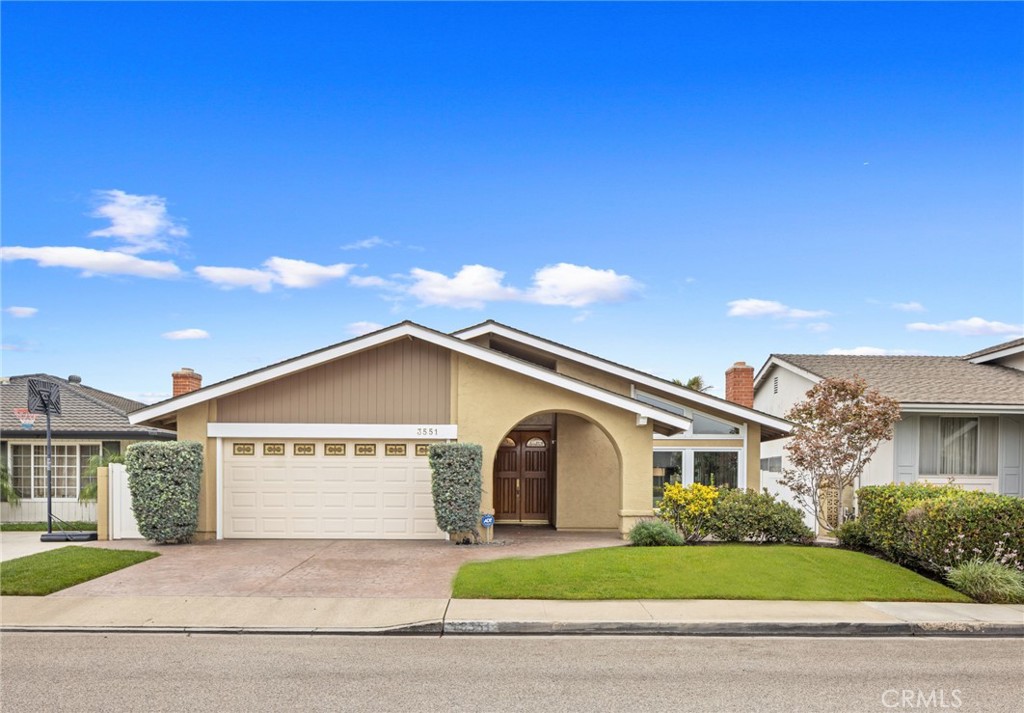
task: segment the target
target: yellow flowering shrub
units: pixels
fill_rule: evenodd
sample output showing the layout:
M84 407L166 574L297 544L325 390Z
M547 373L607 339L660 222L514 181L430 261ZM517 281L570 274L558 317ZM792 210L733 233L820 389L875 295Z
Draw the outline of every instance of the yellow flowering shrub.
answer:
M718 488L697 483L687 486L677 483L672 483L664 485L663 498L659 501L657 511L658 517L672 525L687 542L696 542L705 538L709 533L712 518L719 495Z

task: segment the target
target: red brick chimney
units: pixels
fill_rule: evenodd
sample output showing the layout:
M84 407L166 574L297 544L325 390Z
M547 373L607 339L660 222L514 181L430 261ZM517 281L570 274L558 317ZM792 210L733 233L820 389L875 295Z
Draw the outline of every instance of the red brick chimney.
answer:
M725 398L730 401L749 408L753 408L754 392L754 368L742 361L738 361L726 371Z
M200 389L202 385L202 376L190 368L185 367L172 373L173 393L174 397Z

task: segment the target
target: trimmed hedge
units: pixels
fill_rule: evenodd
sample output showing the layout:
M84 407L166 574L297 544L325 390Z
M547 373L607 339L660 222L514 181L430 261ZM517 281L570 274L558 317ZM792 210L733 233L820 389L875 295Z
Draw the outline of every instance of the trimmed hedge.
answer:
M128 476L128 485L133 501L132 507L141 536L161 543L182 543L190 541L197 528L200 483L203 470L203 448L200 443L191 441L174 442L145 442L132 444L127 449L124 460Z
M1024 558L1024 499L978 491L968 491L949 486L903 485L867 486L858 491L861 516L871 547L896 562L941 572L970 559L990 560L997 558L997 550L1015 552Z
M777 500L770 493L735 489L722 489L710 522L711 534L718 539L733 542L751 541L761 543L790 543L811 544L815 534L804 524L801 512L788 504Z
M429 462L432 472L432 494L437 525L441 530L453 535L470 532L477 539L477 527L479 523L482 492L482 447L476 444L464 443L437 443L429 446Z

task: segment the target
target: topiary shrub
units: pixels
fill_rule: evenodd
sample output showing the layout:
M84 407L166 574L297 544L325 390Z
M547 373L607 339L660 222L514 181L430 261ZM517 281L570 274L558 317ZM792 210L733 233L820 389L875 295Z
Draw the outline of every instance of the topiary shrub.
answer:
M130 445L123 457L128 475L128 485L132 498L132 507L140 533L145 538L168 544L189 542L197 529L200 482L203 470L203 447L199 442L183 441L179 442L143 442Z
M710 523L719 494L718 488L697 483L687 486L677 483L671 483L664 486L662 499L658 504L656 511L659 518L673 526L686 542L696 542L705 538L710 532Z
M870 551L872 547L870 542L870 538L866 530L862 519L847 520L831 533L838 539L838 546L842 548L857 551Z
M636 523L627 534L632 545L644 547L653 546L680 546L685 544L684 539L666 522L659 520L643 520Z
M479 539L477 527L479 521L482 492L482 447L476 444L464 443L439 443L429 446L429 462L432 473L432 494L437 525L441 530L454 536L470 532L475 541Z
M1005 566L996 561L976 558L950 568L945 577L953 588L979 602L987 603L1024 604L1024 573L1012 567Z
M749 541L761 543L797 543L808 544L814 541L814 533L804 524L801 512L788 504L777 500L767 491L759 492L751 490L723 489L717 503L711 519L710 530L712 535L721 540L738 542Z

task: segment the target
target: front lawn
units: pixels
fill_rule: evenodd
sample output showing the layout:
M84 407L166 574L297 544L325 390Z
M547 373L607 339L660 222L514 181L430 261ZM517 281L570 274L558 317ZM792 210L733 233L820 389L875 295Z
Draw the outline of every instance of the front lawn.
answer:
M617 600L621 599L738 599L761 600L895 601L934 601L967 602L972 600L947 587L901 567L861 553L832 548L729 544L721 545L673 547L614 547L528 559L515 558L464 564L454 578L454 598Z
M5 523L0 523L0 531L6 532L21 531L47 532L47 522L7 522ZM63 529L73 531L97 531L97 522L75 521L62 523ZM57 532L61 530L57 522L53 522L53 531Z
M61 548L23 557L0 563L0 594L20 596L43 596L110 573L155 557L158 553L146 551L103 549L95 547L67 546Z

